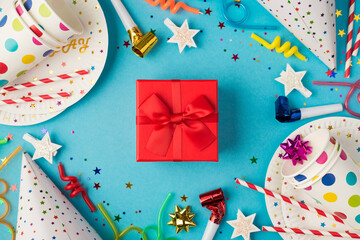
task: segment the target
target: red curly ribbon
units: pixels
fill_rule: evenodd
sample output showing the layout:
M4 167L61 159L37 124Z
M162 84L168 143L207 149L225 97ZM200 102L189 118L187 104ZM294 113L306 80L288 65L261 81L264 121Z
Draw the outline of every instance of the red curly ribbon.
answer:
M59 161L59 165L58 168L60 177L62 181L69 181L69 183L65 186L65 190L68 191L72 190L72 191L69 196L72 198L81 193L84 200L89 207L91 211L92 212L96 211L96 208L92 202L89 198L84 187L81 187L80 183L78 181L77 177L73 176L65 176L64 168L63 167L61 163Z

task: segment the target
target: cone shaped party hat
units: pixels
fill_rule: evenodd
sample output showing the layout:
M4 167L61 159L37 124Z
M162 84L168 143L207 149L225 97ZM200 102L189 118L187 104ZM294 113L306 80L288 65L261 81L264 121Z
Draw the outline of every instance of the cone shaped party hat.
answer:
M44 240L102 240L96 232L87 222L40 168L31 158L27 153L23 153L21 175L17 228L16 239L19 240L23 239Z
M265 8L279 21L296 37L320 59L330 69L336 69L336 25L335 4L335 0L319 1L305 0L256 0Z

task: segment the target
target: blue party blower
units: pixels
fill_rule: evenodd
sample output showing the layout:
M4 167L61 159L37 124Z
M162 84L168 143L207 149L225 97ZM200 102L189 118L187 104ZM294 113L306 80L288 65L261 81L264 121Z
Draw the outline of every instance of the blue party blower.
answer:
M308 118L324 115L343 111L343 105L341 104L336 104L313 107L294 109L290 109L289 107L289 103L288 98L283 96L279 96L276 101L275 104L276 114L276 118L278 121L283 123L292 122Z

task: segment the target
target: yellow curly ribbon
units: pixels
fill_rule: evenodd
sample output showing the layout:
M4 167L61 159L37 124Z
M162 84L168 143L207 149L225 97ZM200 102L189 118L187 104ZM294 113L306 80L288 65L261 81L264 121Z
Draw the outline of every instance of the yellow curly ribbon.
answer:
M284 56L287 58L293 55L294 55L299 59L303 61L307 61L307 58L298 51L298 47L294 46L291 49L291 43L289 42L285 42L281 47L281 39L278 35L271 44L266 41L260 37L253 33L252 32L251 38L252 38L264 46L269 49L274 49L279 53L284 53Z

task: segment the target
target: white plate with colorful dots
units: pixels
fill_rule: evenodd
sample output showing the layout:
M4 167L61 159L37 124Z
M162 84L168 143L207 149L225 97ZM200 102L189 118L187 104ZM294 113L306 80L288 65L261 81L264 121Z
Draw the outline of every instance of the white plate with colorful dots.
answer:
M58 49L46 59L25 74L19 77L14 83L19 84L38 80L43 78L54 77L58 75L71 73L81 70L90 70L90 73L73 79L68 79L63 81L6 93L6 96L1 96L2 99L14 99L52 93L67 92L71 93L71 97L36 102L32 102L0 106L0 124L11 125L31 125L45 121L54 117L70 106L77 102L87 94L98 80L104 68L108 51L108 31L104 14L98 0L79 1L67 0L75 12L79 17L84 27L84 33L71 39L68 45ZM0 18L6 13L6 9L12 1L6 1L0 4L1 11Z
M323 230L336 231L344 231L348 228L329 219L322 217L288 204L269 197L265 198L269 215L274 226L279 227L286 227ZM360 160L360 120L351 118L335 117L318 120L311 122L301 127L288 136L286 139L293 138L299 133L304 137L317 130L326 128L330 130L330 134L335 137L341 142L355 162ZM292 197L298 201L302 201L309 205L322 209L321 205L310 197L303 191L296 190L281 177L281 169L283 161L281 155L285 152L279 147L274 154L269 166L265 181L265 187L281 194ZM297 235L293 234L281 234L283 239L306 240L315 240L320 238L318 237ZM320 237L323 239L338 239L331 237Z

